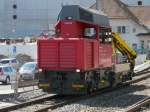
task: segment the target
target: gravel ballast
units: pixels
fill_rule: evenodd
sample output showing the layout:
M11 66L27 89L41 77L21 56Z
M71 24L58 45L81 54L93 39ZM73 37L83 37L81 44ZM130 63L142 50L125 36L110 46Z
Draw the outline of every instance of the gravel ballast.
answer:
M139 111L136 112L150 112L150 104L142 107L141 108Z
M13 94L9 95L4 95L0 96L0 100L1 104L0 102L0 108L6 107L7 106L14 105L20 103L21 103L32 100L37 98L46 96L48 94L44 92L40 89L38 89L36 90L29 91L27 92L19 93L18 96L15 97Z
M150 96L150 78L145 80L129 86L119 90L103 94L94 98L89 99L80 101L73 104L64 106L65 107L58 108L52 111L53 110L48 110L51 112L123 112L129 107L135 103L147 97L148 96ZM145 112L150 112L150 109L147 109L149 110Z

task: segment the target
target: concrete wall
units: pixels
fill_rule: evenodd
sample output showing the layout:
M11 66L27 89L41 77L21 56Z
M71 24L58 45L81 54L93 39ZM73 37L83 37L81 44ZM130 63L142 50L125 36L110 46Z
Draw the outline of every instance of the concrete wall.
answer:
M31 56L31 58L36 60L37 58L37 45L35 44L29 44L25 45L21 44L16 44L18 45L0 45L0 52L1 50L0 54L11 57L17 56L15 55L20 54L25 54ZM16 53L13 53L13 47L16 46Z

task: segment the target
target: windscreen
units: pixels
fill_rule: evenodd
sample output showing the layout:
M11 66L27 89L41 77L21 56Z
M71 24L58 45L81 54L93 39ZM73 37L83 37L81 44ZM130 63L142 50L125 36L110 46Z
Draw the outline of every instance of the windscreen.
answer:
M9 60L2 60L1 62L0 60L0 64L8 64L9 62Z
M33 70L34 69L36 65L34 64L26 64L22 66L22 69L25 70Z

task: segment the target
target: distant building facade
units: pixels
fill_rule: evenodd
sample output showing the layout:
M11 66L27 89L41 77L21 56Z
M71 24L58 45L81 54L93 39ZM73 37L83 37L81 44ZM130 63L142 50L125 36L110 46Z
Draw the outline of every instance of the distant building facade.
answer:
M139 52L144 51L142 50L146 49L150 50L149 47L150 41L150 37L147 37L149 36L144 34L149 34L150 30L150 11L150 6L144 6L142 1L140 0L139 1L141 3L136 2L138 4L133 6L129 6L121 1L119 0L100 0L101 2L100 1L101 10L105 13L107 14L110 19L110 23L114 32L116 32L121 35L121 36L128 44L131 47ZM90 8L95 8L95 5L94 5Z
M39 35L44 31L46 31L52 28L53 28L54 25L57 19L57 16L60 10L61 10L61 6L65 5L74 4L78 4L86 7L90 7L91 5L95 3L95 0L0 0L0 38L7 38L22 37L34 35Z

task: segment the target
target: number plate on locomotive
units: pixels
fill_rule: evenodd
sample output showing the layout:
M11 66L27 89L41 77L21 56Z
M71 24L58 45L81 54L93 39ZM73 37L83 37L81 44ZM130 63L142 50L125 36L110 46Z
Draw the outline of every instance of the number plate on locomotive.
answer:
M39 84L39 87L49 87L50 86L49 83L42 83L44 84Z

